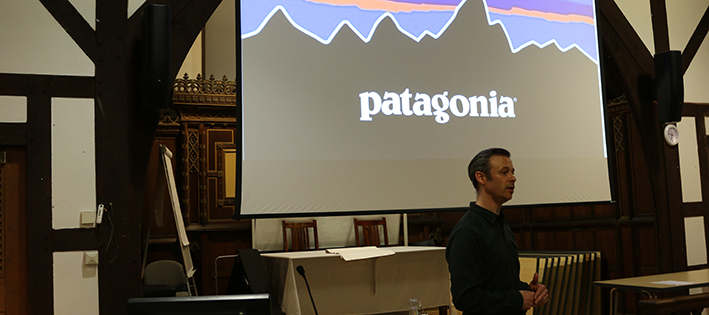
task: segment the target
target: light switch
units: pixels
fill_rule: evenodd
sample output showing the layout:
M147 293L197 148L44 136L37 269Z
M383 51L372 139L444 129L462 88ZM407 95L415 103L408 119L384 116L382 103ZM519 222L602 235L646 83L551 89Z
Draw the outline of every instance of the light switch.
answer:
M84 265L87 266L93 266L98 265L99 253L98 251L94 250L90 251L84 251Z
M95 211L82 211L81 213L81 217L80 221L81 223L81 227L86 228L91 228L95 226L95 224L96 216Z

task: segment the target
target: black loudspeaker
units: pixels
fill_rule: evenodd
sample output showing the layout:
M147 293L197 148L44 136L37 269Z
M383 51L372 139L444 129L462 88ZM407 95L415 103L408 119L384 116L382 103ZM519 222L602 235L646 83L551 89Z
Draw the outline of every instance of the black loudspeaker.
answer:
M170 79L170 63L171 57L170 53L171 43L171 10L169 6L164 5L150 4L145 7L142 18L142 65L141 69L142 101L144 106L148 108L165 108L169 107L172 90L172 83L174 80Z
M655 91L657 103L658 117L660 123L677 122L681 120L684 100L683 73L680 51L668 51L655 54L654 58L655 62Z
M252 249L240 249L234 263L226 292L226 294L253 294L268 293L268 287L269 279L268 272L258 250Z

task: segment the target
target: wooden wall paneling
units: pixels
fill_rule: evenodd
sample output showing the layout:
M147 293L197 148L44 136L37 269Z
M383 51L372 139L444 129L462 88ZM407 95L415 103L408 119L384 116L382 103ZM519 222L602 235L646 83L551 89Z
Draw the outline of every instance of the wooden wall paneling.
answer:
M611 124L613 132L613 143L612 150L609 148L613 155L614 178L612 178L612 186L615 190L615 196L618 207L618 217L627 217L631 216L630 210L633 206L631 195L632 185L631 166L631 157L629 154L630 139L628 129L628 119L630 108L624 97L619 100L616 100L607 106L610 112L609 117L609 123Z
M537 230L536 232L533 232L533 239L534 237L533 245L534 243L532 250L544 251L548 251L555 250L555 236L553 231L547 230L546 229L542 231Z
M203 192L201 185L201 171L204 169L200 160L200 133L199 128L187 123L182 123L183 133L182 143L183 147L183 158L184 162L182 170L183 177L185 178L187 193L183 195L186 200L187 207L189 211L189 224L201 224L200 217L200 197Z
M687 266L686 247L686 242L684 224L684 217L682 209L683 204L681 186L681 179L679 171L679 157L678 146L670 147L667 145L663 145L663 149L666 173L667 187L667 202L668 206L667 213L663 213L662 216L666 216L669 226L669 234L661 234L657 235L662 239L666 237L670 237L671 247L671 257L667 258L660 251L660 258L671 259L673 272L686 270ZM656 217L656 224L664 223L659 213ZM661 272L666 272L662 269Z
M554 212L553 216L554 220L567 220L572 218L572 206L558 206L553 208Z
M572 231L568 230L564 230L560 231L556 231L554 235L555 237L555 246L554 250L561 251L570 251L574 250L574 241L573 239L574 235Z
M619 207L617 204L607 203L603 203L605 204L601 204L593 205L594 214L594 218L617 218L619 213Z
M2 310L8 315L29 314L28 287L27 227L26 160L26 147L2 147L0 151L7 151L7 161L6 165L0 164L0 277L2 281Z
M635 229L636 237L635 235L636 246L638 253L638 257L639 273L635 276L640 276L658 274L660 271L658 260L658 254L656 236L656 229L652 226L642 226Z
M524 212L525 208L512 208L510 209L506 209L502 211L505 213L505 219L508 224L513 225L517 224L518 225L524 224L525 222Z
M530 247L525 245L528 245L528 242L531 246L531 243L527 241L527 237L526 231L522 230L521 231L515 232L514 233L516 242L520 248L520 249L524 248L528 248Z
M207 130L207 147L208 173L207 171L209 203L207 204L208 222L231 221L231 217L234 212L234 207L219 203L219 200L224 200L223 196L220 196L219 182L224 180L223 168L219 168L219 157L218 152L222 144L233 144L235 139L235 131L232 127L218 126L222 128L216 128L217 126L210 125Z
M449 237L453 229L462 216L468 211L466 210L463 211L451 211L439 212L438 215L443 222L441 223L443 243L444 247L446 245Z
M576 250L586 251L597 250L595 242L595 237L593 231L589 229L582 229L574 232L575 236L574 239L575 244L574 245Z
M699 107L696 111L700 111L694 115L695 121L697 145L697 152L699 163L699 167L701 183L701 193L703 201L709 201L709 155L707 137L706 116L708 115L707 110L709 106L701 105L686 104L687 107Z
M609 227L607 228L600 228L594 231L594 235L596 240L596 245L595 249L601 251L602 255L602 260L605 266L610 269L611 265L616 270L619 268L619 258L623 254L618 252L620 249L617 243L619 236L617 230L613 227Z
M208 295L215 293L215 277L214 263L217 257L224 255L233 255L237 253L238 249L251 248L251 236L250 225L233 230L223 231L207 231L199 233L200 243L202 248L201 257L203 264L202 282L204 283L203 290L203 294ZM234 260L232 259L220 259L217 266L218 276L219 294L225 294Z
M573 218L577 220L581 220L587 218L591 218L595 217L595 214L594 205L574 205L572 209L573 209Z
M630 158L628 167L632 180L632 184L631 189L632 195L627 197L630 203L629 208L629 216L633 217L638 216L650 216L654 217L655 213L655 202L652 196L653 187L652 183L653 179L649 171L649 165L645 155L640 133L634 117L630 116L628 119L629 151L628 153Z
M533 222L535 222L552 221L554 218L554 213L553 208L549 207L535 207L534 209L533 207L534 213Z
M208 184L207 175L209 171L207 155L208 147L207 127L203 124L199 124L198 128L199 132L199 165L200 169L199 176L199 206L198 210L199 214L199 223L203 226L208 223Z
M619 264L613 268L609 267L609 278L612 279L637 276L636 272L637 268L637 259L638 251L634 245L635 237L632 227L628 223L628 225L619 226L620 237L618 241L618 245L621 250L619 260Z

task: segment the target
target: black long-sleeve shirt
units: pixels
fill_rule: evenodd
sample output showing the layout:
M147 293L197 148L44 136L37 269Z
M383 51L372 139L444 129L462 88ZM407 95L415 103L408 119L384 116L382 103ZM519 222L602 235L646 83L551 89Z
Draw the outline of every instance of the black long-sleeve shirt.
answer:
M454 228L448 241L446 253L451 279L451 290L454 306L466 315L526 314L522 309L523 299L519 290L529 290L529 285L519 280L520 266L518 248L513 233L505 221L503 212L498 215L471 202L470 209L461 219Z

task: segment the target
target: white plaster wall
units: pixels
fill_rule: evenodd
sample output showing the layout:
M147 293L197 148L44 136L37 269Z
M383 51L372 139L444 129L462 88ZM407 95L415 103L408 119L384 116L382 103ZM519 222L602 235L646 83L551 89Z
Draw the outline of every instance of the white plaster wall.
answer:
M0 44L0 73L23 73L61 75L71 75L94 76L94 65L73 40L55 20L38 0L8 1L0 1ZM77 1L86 2L91 0L75 0Z
M201 32L196 39L186 57L180 69L177 74L177 78L182 79L186 73L191 78L195 79L198 73L204 75L202 66L203 56L202 49L203 51L202 38L203 36ZM229 79L233 80L236 78L231 78Z
M235 25L236 21L235 14L235 0L224 0L210 18L205 27L205 47L204 51L205 67L203 75L208 78L213 74L218 81L225 75L231 80L236 80L236 41L238 37L236 33Z
M709 4L709 2L702 0L683 0L681 1L665 1L667 10L668 28L670 44L670 49L682 51L684 50L697 25L701 19Z
M128 0L128 7L127 16L129 17L133 15L137 10L145 1L146 0Z
M684 51L687 44L702 16L709 6L709 2L702 0L685 0L681 1L666 1L668 17L670 44L670 49L675 50ZM709 102L709 91L706 87L709 80L709 39L705 38L684 77L685 102Z
M699 168L698 148L697 143L695 119L692 117L683 117L681 121L677 124L680 136L680 141L678 145L679 157L679 161L683 202L702 202L701 187L701 176Z
M96 14L95 16L96 9L96 4L95 0L69 0L70 2L84 18L91 27L95 30L96 28Z
M652 28L650 1L626 0L615 0L616 3L650 52L652 54L654 54L654 40Z
M80 228L80 215L82 211L95 211L96 207L95 137L94 118L94 99L88 99L52 98L52 203L53 229Z
M688 266L702 265L707 263L706 238L705 239L704 217L701 216L697 217L684 217L685 227L685 233L687 248L686 253Z
M27 120L27 101L26 97L22 96L0 96L0 123L25 123Z
M54 289L54 315L95 315L99 313L98 274L98 265L88 266L84 265L84 251L74 251L70 252L53 252Z

